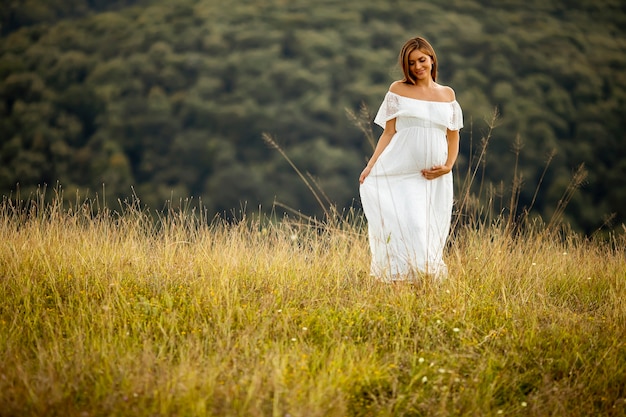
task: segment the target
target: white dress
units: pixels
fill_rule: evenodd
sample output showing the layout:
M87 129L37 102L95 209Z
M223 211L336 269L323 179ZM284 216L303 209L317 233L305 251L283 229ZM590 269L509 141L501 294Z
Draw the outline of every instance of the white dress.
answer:
M413 279L423 272L442 279L447 273L447 268L443 260L443 251L450 228L453 199L453 180L451 172L433 180L426 180L420 170L445 163L448 151L446 129L459 130L463 125L462 111L458 102L436 102L419 100L388 92L373 122L384 128L386 121L396 118L396 132L391 141L381 154L360 188L361 201L368 224L368 231L371 254L371 274L385 281Z

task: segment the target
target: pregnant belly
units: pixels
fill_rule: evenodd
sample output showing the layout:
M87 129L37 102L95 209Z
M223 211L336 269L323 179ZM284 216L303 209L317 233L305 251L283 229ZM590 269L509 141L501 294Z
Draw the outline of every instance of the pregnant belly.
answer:
M430 168L435 165L440 165L446 162L448 149L445 134L438 129L414 128L407 128L397 132L385 150L380 156L374 167L372 174L377 175L396 175L420 173L424 169Z

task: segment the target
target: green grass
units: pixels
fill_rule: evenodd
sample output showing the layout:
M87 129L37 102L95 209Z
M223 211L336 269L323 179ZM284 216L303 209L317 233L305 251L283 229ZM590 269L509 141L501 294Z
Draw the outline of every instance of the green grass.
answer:
M246 219L230 224L208 220L193 210L172 211L155 219L133 205L119 213L95 209L91 202L66 208L59 203L17 203L5 200L0 212L0 416L202 416L206 415L261 416L566 416L624 415L626 411L626 238L618 233L601 242L535 225L513 235L497 222L479 227L458 227L445 256L451 276L442 284L384 285L368 276L369 251L360 216L319 227L287 219L276 222Z

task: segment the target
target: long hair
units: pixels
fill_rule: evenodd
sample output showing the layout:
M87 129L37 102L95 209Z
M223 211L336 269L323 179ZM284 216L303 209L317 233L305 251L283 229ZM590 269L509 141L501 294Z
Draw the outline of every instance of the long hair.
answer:
M409 69L409 56L414 50L418 50L425 54L430 56L432 60L431 78L436 82L437 74L437 60L435 51L428 41L421 37L416 37L408 40L401 49L399 56L399 62L404 74L404 80L402 81L412 84L417 84Z

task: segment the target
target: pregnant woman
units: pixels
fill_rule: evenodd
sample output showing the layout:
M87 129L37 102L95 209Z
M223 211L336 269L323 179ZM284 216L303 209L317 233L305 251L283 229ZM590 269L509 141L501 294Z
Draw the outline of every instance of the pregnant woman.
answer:
M392 83L373 122L384 128L372 156L359 177L361 201L368 224L368 232L371 251L371 274L384 281L414 280L424 274L440 279L447 275L447 268L443 260L443 251L450 228L453 198L452 168L456 161L459 149L459 131L463 125L462 111L451 88L437 83L437 57L432 47L423 37L408 39L400 52L399 62L404 74L404 79Z

